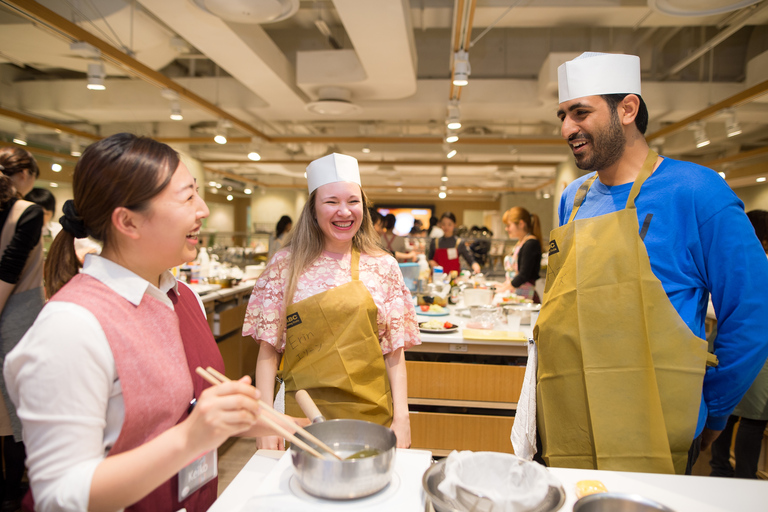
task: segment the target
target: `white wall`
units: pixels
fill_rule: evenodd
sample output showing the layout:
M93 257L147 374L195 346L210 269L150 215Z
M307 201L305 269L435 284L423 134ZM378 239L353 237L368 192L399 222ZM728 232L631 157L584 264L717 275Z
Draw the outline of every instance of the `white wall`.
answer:
M234 205L230 204L214 203L207 203L210 213L205 225L206 230L217 232L234 232Z
M271 190L260 190L253 195L251 202L251 229L263 231L274 231L277 221L284 215L289 215L295 224L308 196L305 191L289 190Z
M768 182L760 184L746 187L737 188L734 191L744 203L746 213L755 209L768 210Z

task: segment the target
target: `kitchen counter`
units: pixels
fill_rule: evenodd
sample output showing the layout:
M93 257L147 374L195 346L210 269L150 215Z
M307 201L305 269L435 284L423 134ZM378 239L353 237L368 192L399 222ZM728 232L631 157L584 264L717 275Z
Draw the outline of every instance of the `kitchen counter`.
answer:
M405 354L408 379L408 400L410 412L412 444L413 448L430 450L435 456L444 456L454 449L463 450L513 452L510 435L524 374L527 357L527 339L532 335L532 326L521 325L522 338L514 341L492 338L497 334L503 337L508 333L489 331L489 340L465 339L463 332L469 318L456 314L457 309L450 306L448 316L430 316L417 314L419 323L432 319L448 322L460 326L457 332L421 334L422 344L408 349Z
M563 512L570 512L576 500L575 483L581 480L600 480L610 492L634 493L659 502L679 512L724 512L728 511L751 512L763 512L768 501L768 482L763 481L709 477L670 475L557 468L548 469L563 485L566 495L566 502L559 510ZM208 511L210 512L239 512L250 499L259 493L259 484L265 480L284 452L258 450ZM399 512L420 511L426 510L420 500L414 500L413 506L397 506Z

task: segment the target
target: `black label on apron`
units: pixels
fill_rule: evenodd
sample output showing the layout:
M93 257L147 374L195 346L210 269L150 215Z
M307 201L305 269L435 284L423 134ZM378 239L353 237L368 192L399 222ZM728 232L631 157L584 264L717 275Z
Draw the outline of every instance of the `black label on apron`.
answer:
M287 316L286 323L287 328L290 328L301 324L302 322L298 312L292 314Z
M549 249L548 254L551 255L556 254L560 251L555 240L551 240L549 243Z

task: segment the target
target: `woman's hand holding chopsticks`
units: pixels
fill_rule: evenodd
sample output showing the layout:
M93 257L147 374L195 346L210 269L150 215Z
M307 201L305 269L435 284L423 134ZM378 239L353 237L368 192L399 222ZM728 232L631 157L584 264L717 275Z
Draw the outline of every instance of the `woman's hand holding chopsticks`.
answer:
M227 382L205 389L197 401L188 419L183 422L187 431L188 442L199 449L200 454L219 446L230 437L239 435L253 428L258 425L260 392L251 385L250 377L246 376L238 380Z

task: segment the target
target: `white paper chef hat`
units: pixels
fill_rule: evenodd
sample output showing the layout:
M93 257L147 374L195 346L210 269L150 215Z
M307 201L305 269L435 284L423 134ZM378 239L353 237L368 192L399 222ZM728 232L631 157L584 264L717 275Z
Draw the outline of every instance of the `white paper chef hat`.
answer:
M559 99L560 103L587 96L610 94L641 94L640 61L639 57L632 55L585 52L574 59L563 64L558 67L558 79Z
M310 194L319 187L326 184L338 182L350 182L355 183L361 186L360 176L357 159L351 156L335 153L328 155L313 161L306 168L308 187Z

